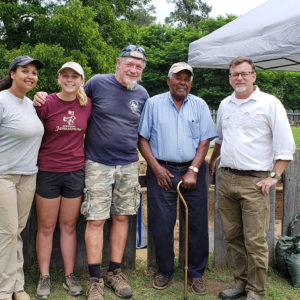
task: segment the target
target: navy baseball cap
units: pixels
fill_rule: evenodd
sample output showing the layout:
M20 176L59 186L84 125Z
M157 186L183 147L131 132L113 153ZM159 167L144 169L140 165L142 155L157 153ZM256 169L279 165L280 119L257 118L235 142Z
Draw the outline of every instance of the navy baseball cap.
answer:
M41 69L45 66L44 65L40 60L32 58L33 57L25 56L18 56L10 63L9 68L9 72L17 66L24 66L30 63L31 63L35 64L37 69Z

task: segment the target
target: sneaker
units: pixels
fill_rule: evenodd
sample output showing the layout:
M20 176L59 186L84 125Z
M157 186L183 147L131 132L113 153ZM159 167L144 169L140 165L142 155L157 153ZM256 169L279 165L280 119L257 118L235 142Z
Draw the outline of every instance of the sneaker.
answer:
M171 278L169 278L161 274L157 274L154 279L153 282L153 287L156 289L162 290L163 289L167 288L167 287L171 280Z
M66 289L71 296L77 296L82 294L83 292L82 286L80 285L79 281L73 273L72 272L69 276L65 277L65 280L63 284L64 289Z
M89 281L88 281L86 294L88 298L88 300L104 300L103 295L104 286L104 282L102 278L98 279L100 278L91 277Z
M207 294L206 288L203 279L200 277L196 278L192 278L191 281L191 288L194 293L199 295L203 295Z
M127 280L126 276L122 273L120 268L118 268L111 272L107 272L106 281L105 280L105 285L110 288L113 289L116 295L121 298L130 298L133 294L132 290L130 286L127 282Z
M13 295L14 300L30 300L30 298L29 294L24 291L17 291L19 292L14 292Z
M35 296L38 299L46 299L50 297L50 276L44 276L40 277L37 288Z
M246 291L245 290L240 288L236 286L231 286L231 287L220 292L218 296L222 299L236 299L246 295Z

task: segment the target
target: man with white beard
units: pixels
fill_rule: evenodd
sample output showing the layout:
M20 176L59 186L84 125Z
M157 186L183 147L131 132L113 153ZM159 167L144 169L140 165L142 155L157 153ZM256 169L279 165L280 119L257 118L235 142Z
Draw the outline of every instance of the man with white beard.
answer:
M268 260L268 248L266 239L269 223L270 206L269 201L269 188L277 183L289 162L293 159L295 145L285 109L279 100L275 97L260 91L258 87L254 85L256 78L255 67L251 59L246 57L237 57L229 64L229 81L235 92L222 101L218 110L217 123L218 137L215 141L215 147L209 162L210 173L214 173L216 169L216 161L220 154L220 163L217 180L218 207L223 227L227 248L228 260L233 273L235 284L219 293L219 299L236 299L246 295L246 300L262 300L266 293L265 283L267 278Z
M112 217L112 224L110 236L110 262L105 284L113 289L118 297L129 298L132 294L132 290L121 271L121 265L128 233L128 215L136 214L139 204L139 189L138 172L139 166L137 148L138 135L137 131L139 120L144 104L149 97L147 91L137 83L140 79L145 65L145 50L141 47L130 45L122 50L117 60L116 74L98 74L89 79L84 87L87 96L91 98L93 106L91 120L86 133L85 146L86 163L85 167L86 177L85 200L82 205L81 212L86 218L87 222L85 238L90 279L88 283L88 300L102 300L103 288L103 280L100 275L100 266L103 243L103 229L106 219Z
M116 74L98 74L89 79L84 87L86 94L92 101L92 115L86 132L85 143L85 198L81 208L81 213L86 217L87 223L85 237L88 265L90 276L87 292L88 300L103 300L104 282L100 273L100 266L103 244L103 228L106 220L111 217L112 221L110 236L110 262L105 284L113 289L118 297L125 298L130 298L133 292L120 268L128 234L128 215L133 215L137 213L139 205L139 192L140 188L138 179L139 175L138 171L139 167L137 147L138 135L138 124L143 107L149 96L146 90L138 84L146 63L145 50L135 45L129 45L122 50L117 60ZM39 105L44 101L35 96L34 104Z

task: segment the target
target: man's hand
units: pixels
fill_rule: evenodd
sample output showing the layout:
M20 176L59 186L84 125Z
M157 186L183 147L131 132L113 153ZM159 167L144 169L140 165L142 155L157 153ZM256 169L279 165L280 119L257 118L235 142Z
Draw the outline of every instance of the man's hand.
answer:
M209 174L212 175L216 172L216 160L211 160L211 158L208 162L209 170Z
M276 183L279 181L275 178L268 177L256 183L257 186L261 187L262 194L266 196L267 195L269 194L269 190L271 186L276 185Z
M156 177L158 186L164 189L164 190L168 190L172 185L171 178L175 177L174 176L169 170L160 165L159 166L153 170L153 171Z
M196 187L197 180L197 176L198 174L193 171L190 168L182 177L183 182L182 185L183 188L188 190Z
M45 104L45 100L48 95L48 93L41 91L39 92L37 92L34 96L33 102L34 106L43 106L41 105Z

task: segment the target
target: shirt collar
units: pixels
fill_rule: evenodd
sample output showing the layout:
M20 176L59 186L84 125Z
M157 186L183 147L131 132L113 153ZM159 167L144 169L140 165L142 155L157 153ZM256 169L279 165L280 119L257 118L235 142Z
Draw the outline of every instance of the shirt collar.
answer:
M176 104L174 102L171 94L169 90L168 94L168 98L170 102L174 105ZM189 94L184 98L183 103L186 103L189 99L190 94Z
M246 99L245 99L246 101L242 103L245 103L252 100L254 101L258 101L259 99L259 95L260 91L258 86L255 85L254 88L254 90L250 96ZM235 96L235 92L233 92L229 98L228 102L235 102L236 97Z

